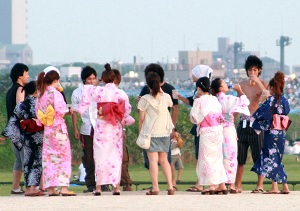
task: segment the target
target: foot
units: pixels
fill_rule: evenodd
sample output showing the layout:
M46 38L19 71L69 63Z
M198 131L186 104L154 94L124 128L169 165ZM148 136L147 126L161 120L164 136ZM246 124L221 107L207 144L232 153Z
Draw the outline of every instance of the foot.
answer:
M173 187L172 189L168 189L167 194L170 195L174 195L175 193L175 189Z
M189 188L185 191L192 192L200 192L204 189L203 188L202 186L198 187L197 186L193 186Z
M265 192L262 193L264 194L277 194L280 192L278 190L274 190L270 189L272 190L268 190Z
M86 189L88 190L83 190L83 193L89 193L94 191L95 189L95 187L90 186Z
M123 191L132 191L132 189L130 185L127 185L123 186Z
M12 189L11 191L11 194L24 194L25 192L20 188L16 189Z
M146 195L158 195L159 194L159 190L154 191L154 190L151 189L151 190L146 193Z
M263 193L265 191L263 189L259 188L255 188L255 189L250 192L253 193Z

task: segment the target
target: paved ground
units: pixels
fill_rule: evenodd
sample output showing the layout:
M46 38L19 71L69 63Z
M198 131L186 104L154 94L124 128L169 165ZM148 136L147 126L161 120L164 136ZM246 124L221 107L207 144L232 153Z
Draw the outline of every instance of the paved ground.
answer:
M168 196L166 191L161 191L160 195L156 196L146 196L144 191L135 191L131 192L122 192L120 196L112 196L109 192L102 193L102 196L94 196L90 194L80 194L74 197L50 197L46 196L40 197L9 196L5 197L0 197L0 211L9 210L20 210L24 211L47 210L115 210L187 210L247 210L251 211L258 210L300 210L300 191L292 191L289 195L277 194L253 194L248 191L246 191L240 194L216 195L212 195L208 196L197 193L192 193L177 191L175 196Z

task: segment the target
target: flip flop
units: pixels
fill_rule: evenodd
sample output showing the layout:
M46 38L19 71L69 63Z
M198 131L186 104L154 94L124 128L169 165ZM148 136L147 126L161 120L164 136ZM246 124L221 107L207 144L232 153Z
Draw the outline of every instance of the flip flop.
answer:
M201 191L201 194L204 195L214 195L216 193L215 190L203 189L205 190Z
M269 191L265 191L267 192L263 192L263 194L279 194L279 192Z
M281 194L289 194L291 192L289 191L282 191L282 190L278 193Z
M189 188L185 191L192 192L202 192L202 190L195 186L193 186Z
M262 189L257 189L257 188L253 190L252 189L251 193L263 193L265 191Z
M49 197L54 196L60 196L60 193L59 192L55 192L51 194L48 194Z
M76 196L77 194L72 191L68 191L67 193L61 193L62 196Z
M234 194L238 193L238 190L237 189L231 189L228 191L232 194Z

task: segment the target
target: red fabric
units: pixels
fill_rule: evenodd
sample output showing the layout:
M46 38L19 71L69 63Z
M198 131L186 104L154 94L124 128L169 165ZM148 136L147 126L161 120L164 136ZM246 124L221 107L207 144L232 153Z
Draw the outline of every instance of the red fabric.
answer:
M21 120L20 122L20 126L21 130L28 132L38 132L43 130L44 128L43 126L39 126L37 125L35 120L31 119L27 119L25 120Z
M113 125L117 125L117 121L121 121L123 119L125 110L125 101L124 101L117 103L111 102L99 103L97 104L98 112L98 117L99 119L103 119L107 122Z

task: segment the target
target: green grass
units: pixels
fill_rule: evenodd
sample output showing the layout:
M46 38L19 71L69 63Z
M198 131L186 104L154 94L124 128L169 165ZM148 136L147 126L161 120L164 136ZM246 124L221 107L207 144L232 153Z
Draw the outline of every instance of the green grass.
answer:
M285 169L288 175L288 181L300 181L300 161L296 161L296 155L284 155L283 162L285 165ZM150 183L150 178L148 170L144 168L142 164L135 164L129 166L129 172L131 177L133 181L149 181ZM181 180L183 182L196 182L196 177L195 164L185 164ZM257 177L256 173L249 171L253 164L252 162L248 162L245 167L245 171L243 177L243 181L252 181L257 182ZM12 173L10 169L2 169L0 177L0 182L12 182ZM0 196L5 196L10 195L11 185L0 185ZM70 190L80 193L87 187L84 186L71 186ZM192 185L189 185L178 184L179 190L185 190ZM243 185L243 190L250 190L254 189L255 185ZM159 182L166 182L160 168L159 175ZM152 185L139 185L137 190L141 190L143 189ZM78 167L73 167L73 175L78 175ZM265 190L270 189L271 185L266 183L264 187ZM300 184L295 186L295 190L300 191ZM166 185L160 185L160 189L162 190L166 189ZM293 190L293 186L289 184L290 190ZM133 186L134 191L136 186ZM269 181L267 178L265 181Z

